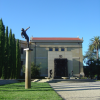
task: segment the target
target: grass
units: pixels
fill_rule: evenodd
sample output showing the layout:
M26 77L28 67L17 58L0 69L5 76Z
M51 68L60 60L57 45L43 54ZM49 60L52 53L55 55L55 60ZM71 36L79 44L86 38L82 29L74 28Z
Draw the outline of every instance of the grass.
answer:
M87 77L80 77L80 79L87 79Z
M25 89L25 82L20 82L22 83L17 83L2 85L0 87L0 100L3 100L1 99L6 100L63 100L51 87L48 83L43 83L31 82L31 88L29 89Z
M94 80L96 81L100 81L100 80Z

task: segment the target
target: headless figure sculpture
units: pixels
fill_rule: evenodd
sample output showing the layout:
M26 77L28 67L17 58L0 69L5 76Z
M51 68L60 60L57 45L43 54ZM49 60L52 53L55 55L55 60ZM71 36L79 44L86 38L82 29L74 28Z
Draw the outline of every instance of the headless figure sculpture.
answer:
M26 35L26 31L31 27L28 27L25 31L23 27L21 30L22 31L21 34L22 38L24 38L24 36L27 41L28 49L29 47L29 38L27 34Z

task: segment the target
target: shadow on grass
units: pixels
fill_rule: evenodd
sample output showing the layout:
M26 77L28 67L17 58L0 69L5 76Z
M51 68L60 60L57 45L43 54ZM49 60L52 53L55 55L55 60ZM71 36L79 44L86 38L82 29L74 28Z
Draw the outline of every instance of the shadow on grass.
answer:
M10 88L11 89L12 88L13 89L19 88L20 89L20 87L23 87L24 88L25 86L17 86L15 87L15 86L12 86L12 87L7 87L6 85L5 87L1 87L1 88ZM31 89L35 89L35 88L47 88L50 89L51 87L34 87L34 86L31 86ZM13 88L14 87L14 88Z
M25 85L4 85L0 87L0 91L10 91L8 92L12 91L10 92L15 91L24 91L22 92L27 91L53 91L53 90L50 86L40 85L32 85L31 88L27 89L25 89Z
M24 91L22 92L27 91L55 91L52 89L45 89L41 90L43 89L36 90L32 90L26 89L28 90L24 89L26 90L0 90L1 91L10 91L8 92L12 91L10 92L15 91Z
M10 91L8 92L17 91L24 91L22 92L27 91L55 91L46 83L31 83L31 88L27 89L25 89L25 82L20 82L22 83L16 83L3 85L0 86L0 91Z

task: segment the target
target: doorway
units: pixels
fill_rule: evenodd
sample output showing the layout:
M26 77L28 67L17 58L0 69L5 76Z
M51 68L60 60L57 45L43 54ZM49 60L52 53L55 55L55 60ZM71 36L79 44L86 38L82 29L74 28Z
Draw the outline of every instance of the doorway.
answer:
M57 78L55 79L63 77L68 77L68 72L67 59L54 59L54 78Z

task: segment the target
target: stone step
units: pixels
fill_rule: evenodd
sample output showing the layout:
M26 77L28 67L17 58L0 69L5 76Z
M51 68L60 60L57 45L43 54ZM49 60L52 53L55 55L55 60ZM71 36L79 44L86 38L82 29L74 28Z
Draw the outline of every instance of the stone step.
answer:
M77 77L71 77L68 79L80 79Z
M60 77L63 79L80 79L77 77Z
M38 82L49 82L53 80L50 79L43 79Z
M36 79L32 81L30 82L39 82L40 80L41 79Z
M37 81L37 79L31 82L42 82L55 83L71 83L84 82L95 82L95 80L87 79L38 79Z
M36 79L33 81L30 82L47 82L51 80L49 79Z

